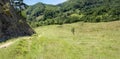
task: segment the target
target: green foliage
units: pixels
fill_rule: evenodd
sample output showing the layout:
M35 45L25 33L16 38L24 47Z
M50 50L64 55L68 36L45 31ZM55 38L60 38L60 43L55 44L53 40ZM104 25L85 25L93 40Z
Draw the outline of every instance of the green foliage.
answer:
M3 5L2 8L2 13L3 13L9 16L12 16L10 12L10 7L9 3L7 3Z
M70 23L79 21L83 21L80 19L84 16L82 15L77 14L73 14L69 16L70 22Z
M26 8L27 21L32 22L36 22L34 23L39 22L37 23L38 25L36 26L35 24L36 27L39 26L45 25L56 24L61 24L59 25L66 23L71 23L80 21L89 22L104 22L113 21L120 20L120 7L119 3L120 5L120 0L69 0L65 2L58 5L49 5L41 3L38 3L32 6L30 6L27 10ZM35 25L33 24L31 23L31 25Z
M23 41L19 41L19 42L15 48L13 49L15 50L11 50L15 52L10 53L16 55L17 56L21 56L19 55L25 56L29 51L28 47L28 43L26 39L21 40Z
M22 17L27 18L26 11L25 10L21 12Z

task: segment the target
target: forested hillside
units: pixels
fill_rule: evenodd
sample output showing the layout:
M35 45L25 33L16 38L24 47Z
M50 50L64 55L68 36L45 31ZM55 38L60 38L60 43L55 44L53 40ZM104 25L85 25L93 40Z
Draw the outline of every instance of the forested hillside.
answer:
M29 7L25 10L22 13L22 14L26 19L27 17L27 20L29 23L30 24L34 27L43 25L56 24L71 23L79 21L90 22L106 22L111 21L120 20L120 0L69 0L61 4L55 5L49 5L41 3L38 3L34 5ZM32 20L32 24L31 22Z

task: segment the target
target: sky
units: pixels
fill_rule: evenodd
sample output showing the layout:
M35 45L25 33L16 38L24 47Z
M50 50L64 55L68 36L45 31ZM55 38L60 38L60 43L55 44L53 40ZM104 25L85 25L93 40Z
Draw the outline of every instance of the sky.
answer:
M67 0L24 0L24 4L25 3L29 5L32 5L37 3L40 2L47 4L51 4L55 5L66 1Z

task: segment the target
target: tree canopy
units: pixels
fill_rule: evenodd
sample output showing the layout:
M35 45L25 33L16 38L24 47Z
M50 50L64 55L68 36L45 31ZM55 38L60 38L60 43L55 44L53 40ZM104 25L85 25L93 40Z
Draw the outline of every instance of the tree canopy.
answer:
M25 10L24 10L27 16L28 15L30 16L26 17L27 19L27 21L32 22L34 21L36 25L37 22L37 26L39 23L39 27L41 25L56 24L70 23L75 22L81 21L88 22L106 22L111 21L120 20L120 7L119 3L120 5L120 0L69 0L65 2L57 5L51 5L40 3L34 4L36 5L31 6Z
M10 4L17 10L20 11L26 8L26 4L23 3L23 0L10 0Z

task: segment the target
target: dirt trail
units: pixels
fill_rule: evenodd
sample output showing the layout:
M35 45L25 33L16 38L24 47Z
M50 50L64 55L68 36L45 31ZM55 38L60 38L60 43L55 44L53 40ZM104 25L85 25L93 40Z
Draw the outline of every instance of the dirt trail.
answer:
M7 43L0 45L0 48L5 48L13 44L15 42L7 42Z
M6 42L6 43L0 45L0 50L2 48L6 48L13 44L17 41L23 39L30 39L32 37L22 37L20 38L10 42Z

